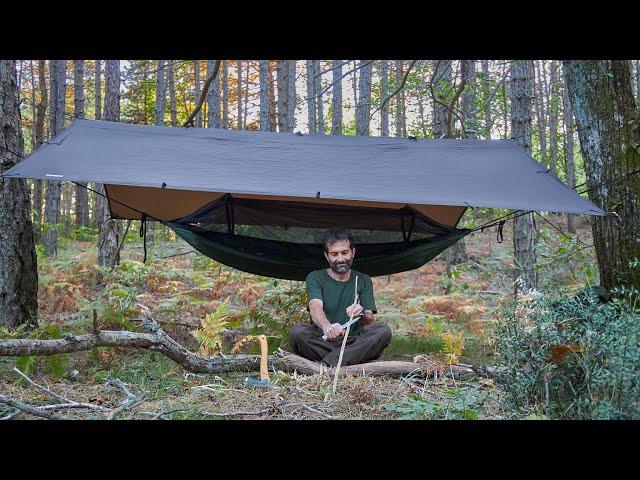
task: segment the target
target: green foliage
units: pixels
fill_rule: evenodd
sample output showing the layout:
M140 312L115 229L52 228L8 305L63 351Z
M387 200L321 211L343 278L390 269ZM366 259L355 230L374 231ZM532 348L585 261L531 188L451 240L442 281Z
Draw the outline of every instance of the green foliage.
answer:
M89 242L94 242L96 239L99 232L98 228L81 226L76 226L70 231L69 236L70 240L76 241Z
M218 266L218 262L217 262L210 258L203 255L196 255L192 261L192 268L196 271L202 271L212 269Z
M56 377L63 377L69 358L69 354L56 354L58 355L40 356L17 356L16 363L17 368L27 375L29 375L37 368L43 368ZM61 329L54 325L46 325L40 328L32 330L26 337L23 335L19 338L38 339L59 339L62 335Z
M220 345L222 344L221 333L227 329L229 312L227 299L219 305L215 311L207 314L201 324L201 327L193 331L193 335L200 343L200 352L206 355L216 355L220 353Z
M508 368L504 385L513 405L525 411L540 411L551 418L576 419L640 419L640 314L635 303L622 295L605 304L599 303L597 295L589 289L579 296L569 298L558 295L549 298L541 297L512 303L503 309L495 334L498 362Z
M477 420L480 416L484 409L483 403L487 395L473 388L449 388L443 391L448 398L443 401L436 401L428 399L416 394L409 394L407 399L403 402L399 403L392 403L386 406L390 411L400 414L400 419L463 420Z

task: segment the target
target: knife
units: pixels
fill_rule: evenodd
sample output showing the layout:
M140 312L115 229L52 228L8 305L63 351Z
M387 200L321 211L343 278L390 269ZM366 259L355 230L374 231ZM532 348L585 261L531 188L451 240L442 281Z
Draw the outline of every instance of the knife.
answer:
M355 317L341 325L341 329L345 331L347 327L355 323L359 320L360 320L363 315L364 314L359 314L359 315ZM328 336L324 335L321 337L325 340L327 340Z

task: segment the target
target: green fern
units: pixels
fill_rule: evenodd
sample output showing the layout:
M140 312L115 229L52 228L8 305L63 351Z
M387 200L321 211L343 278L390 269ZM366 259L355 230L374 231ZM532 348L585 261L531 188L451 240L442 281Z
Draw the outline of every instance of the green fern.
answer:
M201 327L193 332L194 337L200 342L200 353L207 355L217 355L220 353L221 333L227 329L229 313L228 306L228 297L224 302L220 304L216 311L207 314L201 323Z

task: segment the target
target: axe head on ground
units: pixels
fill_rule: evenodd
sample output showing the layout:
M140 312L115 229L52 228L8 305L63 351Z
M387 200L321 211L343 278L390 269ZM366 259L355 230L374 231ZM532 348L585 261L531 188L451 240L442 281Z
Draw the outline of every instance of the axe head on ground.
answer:
M258 338L260 345L261 352L260 367L260 380L254 379L249 377L245 378L245 385L249 385L263 387L267 387L272 385L269 379L268 368L268 348L267 339L265 335L260 335L256 338Z

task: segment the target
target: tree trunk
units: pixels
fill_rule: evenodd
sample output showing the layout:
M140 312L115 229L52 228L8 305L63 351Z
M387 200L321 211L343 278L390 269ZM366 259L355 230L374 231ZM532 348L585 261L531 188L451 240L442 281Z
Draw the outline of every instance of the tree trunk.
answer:
M296 124L295 119L295 115L297 99L296 90L296 60L289 60L289 70L288 81L289 85L287 91L288 95L287 110L287 132L293 132Z
M531 82L525 60L515 61L511 65L511 135L526 152L531 153ZM533 216L533 212L519 217L514 220L514 254L516 262L517 273L519 277L515 283L515 294L522 294L532 289L537 289L537 273L534 267L536 263L535 240L536 231Z
M277 102L277 117L278 131L283 132L287 131L288 107L288 102L289 98L288 94L289 82L289 65L287 60L277 60L276 65Z
M222 128L227 129L229 128L229 106L228 73L228 61L223 59L222 64L223 68L222 87L222 103L223 107L222 114Z
M307 78L306 82L307 90L307 102L308 126L309 134L315 134L317 122L316 119L316 97L314 75L314 61L310 60L306 60L306 72Z
M575 179L574 148L574 138L573 131L574 125L573 118L573 114L568 94L568 89L565 81L563 92L564 127L565 129L565 165L567 180L567 186L572 189L574 189L576 184ZM575 215L570 213L567 216L567 228L570 233L576 233L575 220Z
M332 80L333 84L332 97L332 124L331 135L342 135L342 64L342 60L332 60L332 73L333 71Z
M269 130L273 132L278 131L278 123L277 114L278 110L275 93L276 87L274 77L274 62L270 61L269 60L268 64L268 84L269 92L268 90L269 98Z
M164 125L164 119L166 99L166 86L165 82L166 74L165 70L166 68L166 60L157 60L156 85L156 92L154 114L154 125L160 126Z
M380 65L379 67L381 83L381 87L380 104L383 104L389 95L388 76L388 60L380 60ZM380 109L381 115L381 136L389 136L389 102L386 102L384 106Z
M237 129L242 131L242 63L239 59L236 64L237 76Z
M210 85L207 94L208 111L207 126L209 128L221 128L220 91L220 78L215 78ZM215 64L214 60L207 60L207 78L212 75Z
M169 61L167 65L168 88L169 92L170 104L171 126L176 127L177 125L177 106L176 102L175 79L175 72L173 62Z
M242 128L245 129L247 128L248 100L249 98L249 77L251 62L247 60L247 65L245 71L244 94L244 102Z
M476 60L461 60L461 74L462 80L466 85L461 95L461 104L462 116L464 124L465 138L470 139L478 139L478 130L476 104Z
M102 93L101 70L101 60L95 60L95 70L94 74L95 78L95 111L94 115L96 120L101 120L102 116L102 110L101 101ZM92 212L91 224L94 228L98 228L101 220L102 210L102 202L103 198L97 194L92 194L94 201L94 208ZM95 183L91 185L95 191L100 191L100 185Z
M74 60L74 118L84 118L84 108L85 104L84 87L84 60ZM88 198L86 186L86 182L79 185L75 185L76 203L76 225L80 226L87 227L89 223Z
M44 143L44 131L46 111L48 106L48 95L46 81L46 64L45 60L38 60L38 78L40 97L40 101L37 106L35 128L35 149L39 148ZM34 180L34 219L35 223L34 228L36 241L39 241L41 237L42 227L43 193L44 183L42 180Z
M434 108L433 112L434 138L444 138L450 129L447 123L447 105L449 105L452 87L452 64L451 60L435 60L434 65L435 72L433 89L434 93Z
M317 112L316 119L317 125L316 130L318 134L323 135L325 134L324 117L324 113L323 109L324 107L322 89L322 60L315 60L313 65L314 67L314 88L316 95L316 102Z
M550 167L551 172L555 175L557 175L557 133L558 111L558 103L557 72L557 63L552 59L550 69L549 102L548 100L549 119Z
M37 326L38 305L37 300L38 280L33 228L30 218L30 203L29 190L24 179L0 178L0 324L12 328L25 324L32 326ZM19 163L23 154L23 139L22 135L17 82L16 62L12 60L0 60L0 144L8 150L0 147L0 174Z
M200 60L194 60L194 80L195 84L194 95L194 105L198 105L197 104L201 95L200 74ZM202 118L201 113L199 110L195 117L195 126L202 129Z
M539 73L544 67L543 61L540 61L537 69L535 65L539 62L533 61L531 62L534 73L533 81L537 121L538 133L538 139L540 154L540 162L545 165L547 164L547 147L546 143L547 127L547 113L545 107L545 93L542 86L541 78ZM537 70L538 75L535 74L536 70Z
M64 119L66 88L66 60L52 60L50 63L51 106L50 123L50 132L52 137L56 136L64 127ZM47 190L45 212L45 219L46 225L43 240L45 248L45 257L51 257L57 254L58 224L60 220L61 182L55 181L47 181Z
M402 92L396 95L395 120L395 136L399 137L403 136L403 116L405 115L404 106L404 96ZM402 81L403 75L402 60L395 60L395 76L394 89L398 87Z
M372 61L368 60L360 60L360 69L358 103L356 107L356 135L369 136L369 120L371 97L371 87L372 65Z
M260 97L260 131L270 131L270 118L269 79L269 60L259 60L259 67ZM280 100L281 93L279 84L278 100ZM278 115L280 118L280 112L281 106L278 104ZM280 78L277 79L280 83Z
M588 182L590 200L606 212L616 212L619 217L593 217L592 224L594 243L599 268L601 285L608 289L623 284L640 289L640 268L630 266L629 262L635 258L640 258L640 243L637 238L640 227L640 175L628 175L633 171L640 169L640 128L638 124L639 116L631 87L631 74L627 61L619 60L564 61L564 71L579 138Z
M489 60L483 60L482 63L483 85L483 91L485 134L485 139L491 139L491 132L493 124L491 116L491 100L490 96L491 84L489 68Z
M98 258L98 264L104 267L113 265L119 263L119 254L118 249L121 233L121 229L118 224L118 221L110 219L108 204L105 198L100 196L103 200L99 203L101 208L99 223ZM105 60L105 93L104 110L103 117L105 121L119 122L120 110L120 60ZM106 196L104 186L100 184L99 191Z

